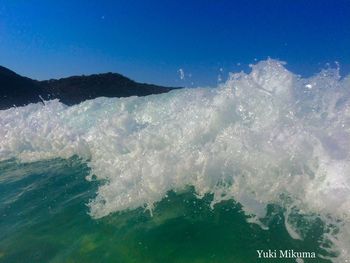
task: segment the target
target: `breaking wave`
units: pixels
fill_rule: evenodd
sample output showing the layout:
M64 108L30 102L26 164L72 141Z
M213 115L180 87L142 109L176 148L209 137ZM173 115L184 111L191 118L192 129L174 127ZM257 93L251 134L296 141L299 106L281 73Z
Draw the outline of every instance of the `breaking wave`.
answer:
M251 216L250 221L263 225L259 219L265 217L267 204L278 204L285 208L286 227L293 238L303 238L303 231L293 215L298 214L310 219L320 217L326 225L322 245L327 251L339 253L336 262L346 262L350 257L350 136L350 77L340 78L337 68L325 70L313 77L304 79L286 70L282 62L268 59L253 66L251 73L231 74L228 80L219 87L175 90L170 93L145 97L115 98L102 98L86 101L76 106L68 107L56 100L0 111L0 160L15 158L23 163L60 157L65 158L77 155L86 161L91 169L89 180L96 179L101 181L96 198L89 203L91 216L95 218L103 217L113 212L144 207L152 211L153 206L165 197L169 190L181 191L187 186L193 186L200 197L210 192L214 196L212 206L223 200L233 199L242 204L245 213Z

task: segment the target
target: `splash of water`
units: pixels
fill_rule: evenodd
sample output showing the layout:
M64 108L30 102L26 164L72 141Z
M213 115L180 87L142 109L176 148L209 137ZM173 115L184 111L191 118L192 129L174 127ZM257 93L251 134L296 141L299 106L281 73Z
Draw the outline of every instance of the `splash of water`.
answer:
M199 197L211 192L214 196L213 205L223 200L234 199L242 204L245 212L254 216L255 223L264 217L267 205L274 202L286 208L286 226L293 238L302 238L302 232L291 220L294 211L300 214L320 216L329 227L324 239L332 242L333 246L340 254L338 260L342 262L349 258L350 236L350 153L350 77L340 79L337 69L325 70L309 79L303 79L286 70L280 61L268 60L254 65L250 74L241 73L231 74L228 80L217 88L207 89L200 88L178 90L165 94L140 98L135 97L118 99L97 98L69 108L56 100L0 112L0 160L15 158L24 162L77 155L86 160L91 169L91 175L88 179L95 177L102 182L96 198L90 202L91 215L97 219L113 212L144 206L151 210L155 203L163 199L169 190L180 190L189 185L194 186Z

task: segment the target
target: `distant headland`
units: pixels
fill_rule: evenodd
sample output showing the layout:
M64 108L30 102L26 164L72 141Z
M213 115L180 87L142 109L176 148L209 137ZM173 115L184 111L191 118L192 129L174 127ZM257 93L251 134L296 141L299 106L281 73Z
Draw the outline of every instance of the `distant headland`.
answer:
M116 97L145 96L155 94L165 93L178 88L172 87L166 87L155 85L136 82L120 74L114 73L95 74L87 76L75 76L64 78L39 81L24 77L4 67L0 66L0 110L7 109L16 106L23 106L32 103L36 103L45 100L58 99L63 103L67 105L73 105L89 99L93 99L99 97Z

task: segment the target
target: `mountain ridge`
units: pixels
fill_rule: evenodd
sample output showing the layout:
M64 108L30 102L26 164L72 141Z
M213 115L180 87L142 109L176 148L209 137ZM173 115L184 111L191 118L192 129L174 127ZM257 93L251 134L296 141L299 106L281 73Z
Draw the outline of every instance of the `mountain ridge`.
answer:
M79 103L88 99L93 99L99 97L116 97L145 96L155 94L165 93L181 87L167 87L156 85L136 82L118 73L112 73L112 72L88 75L73 76L57 79L53 79L40 81L22 76L11 70L0 65L0 110L8 109L14 106L23 106L32 103L36 103L45 100L58 99L63 103L70 106Z

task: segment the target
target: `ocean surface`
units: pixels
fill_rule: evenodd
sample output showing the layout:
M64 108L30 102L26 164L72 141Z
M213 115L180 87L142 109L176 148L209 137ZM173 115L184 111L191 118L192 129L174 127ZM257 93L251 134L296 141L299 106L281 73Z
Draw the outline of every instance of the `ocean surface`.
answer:
M259 262L350 262L350 77L339 77L339 69L326 69L310 78L302 78L286 70L282 62L270 59L253 65L251 73L232 73L227 81L214 88L182 89L159 95L123 98L99 98L69 107L56 100L0 111L0 262L231 262L236 263ZM316 259L258 259L257 250L270 250L314 251Z

